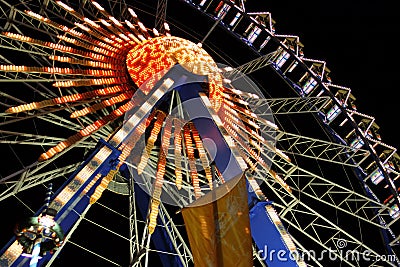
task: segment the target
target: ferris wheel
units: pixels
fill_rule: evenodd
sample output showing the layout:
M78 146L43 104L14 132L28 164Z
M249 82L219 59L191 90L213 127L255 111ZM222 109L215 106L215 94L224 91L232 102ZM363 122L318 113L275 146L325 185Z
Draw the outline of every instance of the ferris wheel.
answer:
M12 2L0 0L0 134L0 143L3 156L0 172L1 247L0 266L68 266L84 261L96 266L288 266L326 266L330 264L348 266L400 266L400 204L399 189L400 159L396 149L381 140L376 119L358 110L350 88L332 83L326 61L307 58L298 36L277 34L271 12L247 12L249 1L194 0L188 1L89 1L21 0Z

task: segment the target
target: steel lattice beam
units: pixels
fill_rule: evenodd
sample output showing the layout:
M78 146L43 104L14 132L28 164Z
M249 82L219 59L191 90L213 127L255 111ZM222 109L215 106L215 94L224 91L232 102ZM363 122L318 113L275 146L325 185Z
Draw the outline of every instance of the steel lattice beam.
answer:
M166 23L167 0L158 0L157 4L156 17L155 24L154 28L158 30L162 30L164 26L165 21Z
M303 113L318 112L329 102L330 98L326 96L320 97L302 97L280 98L260 99L256 99L246 96L242 96L245 101L249 103L249 106L253 109L270 109L274 115L289 114L296 114Z
M261 56L244 64L239 66L232 70L226 71L223 75L228 79L234 81L244 77L244 76L252 73L265 67L270 65L271 61L270 60L274 57L276 52L271 52L271 53Z
M56 178L62 177L75 171L79 164L72 164L67 166L58 168L48 171L43 172L33 175L27 171L22 173L20 177L17 181L6 181L7 186L8 186L6 190L1 192L0 197L0 201L1 201L20 192L36 186L42 184L43 184Z
M369 151L362 149L354 149L352 146L342 145L336 143L289 133L278 130L276 139L279 144L287 154L297 155L310 158L353 167L357 167L369 157Z

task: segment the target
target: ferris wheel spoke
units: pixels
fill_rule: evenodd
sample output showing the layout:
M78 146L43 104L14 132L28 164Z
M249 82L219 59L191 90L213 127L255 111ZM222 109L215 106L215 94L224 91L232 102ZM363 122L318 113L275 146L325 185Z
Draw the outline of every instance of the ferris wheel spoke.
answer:
M301 192L305 197L308 197L320 202L320 203L335 209L335 210L340 211L352 216L359 220L363 220L365 222L385 230L388 229L386 225L376 222L379 215L381 216L386 214L379 214L375 215L371 218L371 216L366 214L367 210L369 213L376 209L382 209L386 210L387 215L388 218L388 208L380 206L371 206L371 203L369 202L350 199L351 195L347 195L345 200L344 200L337 205L333 204L334 201L330 202L322 199L312 194L302 191ZM351 211L351 208L347 208L351 205L347 204L350 202L353 205L355 205L358 207ZM332 199L335 195L331 193L327 193ZM300 193L298 190L297 193Z
M105 2L104 6L111 14L113 16L116 18L126 18L128 10L125 0L119 1L114 0L110 0ZM100 13L99 9L97 9L92 3L88 2L87 2L82 5L82 9L95 18L101 16Z
M343 257L343 253L341 253L335 249L330 246L329 247L329 244L320 243L322 242L318 235L317 237L316 235L317 231L313 231L311 234L304 231L303 232L301 226L297 225L292 221L294 220L287 219L284 217L282 217L282 220L286 222L289 226L289 230L292 227L296 229L298 231L302 231L302 234L306 236L308 238L313 241L320 246L326 251L330 251L331 253L335 255L335 257L345 262L350 266L355 266L354 264L346 259L346 257ZM305 257L307 257L309 251L306 247L302 247L303 249L299 251L306 255ZM314 263L321 266L318 262L318 257L310 256L310 259L314 261L312 262ZM297 241L296 246L298 243Z
M300 97L280 98L260 99L256 99L249 97L243 96L244 100L249 103L249 105L253 110L262 109L266 108L271 110L274 115L291 114L308 113L315 113L321 111L324 106L329 102L330 98L326 96L318 97Z
M21 122L25 120L36 119L40 119L45 121L56 126L69 130L73 130L78 131L82 129L82 125L81 125L54 113L54 109L49 111L36 112L36 113L27 112L27 115L23 117L16 117L15 115L7 113L0 113L0 117L6 119L2 122L0 122L0 126L17 123ZM98 138L105 138L109 133L108 127L104 127L92 135ZM82 120L87 123L92 123L93 121L88 118L83 118ZM56 109L59 111L67 109L66 107Z
M167 186L164 192L165 193L173 200L183 206L189 204L190 200L190 193L188 197L186 197L181 195L175 190L169 190ZM176 174L173 172L174 166L172 163L168 163L167 166L172 168L166 171L166 173L172 176ZM182 181L182 187L185 188L191 188L191 184L190 184L186 181ZM157 163L156 163L153 158L148 164L154 168L158 167L157 166ZM146 169L145 173L150 176L148 177L153 177L150 175L155 175L155 171L154 173L150 173ZM191 171L187 168L182 168L183 173L184 172L188 172ZM173 156L170 156L166 158L171 160L173 160ZM204 179L204 175L199 175L199 177ZM168 184L172 182L164 182Z
M314 183L310 183L310 189L308 189L311 193L306 192L306 189L296 189L296 186L291 186L294 195L298 195L300 194L304 195L304 199L306 199L317 201L336 211L344 213L358 220L361 220L378 228L385 230L387 230L387 225L382 223L383 217L388 222L393 221L389 215L389 208L383 204L377 203L369 199L361 198L357 198L360 196L356 192L336 191L338 190L331 186L330 190L333 192L328 192L321 197L316 191L321 188L325 190L330 185L319 182ZM279 198L282 203L287 203L284 205L289 205L290 198L294 196L284 192L276 182L274 179L266 179L265 181L272 189L275 197ZM262 175L268 175L266 173ZM304 177L300 178L304 180Z
M281 215L282 219L289 225L302 233L325 249L334 253L337 257L351 265L353 263L348 262L349 258L343 257L347 255L340 252L341 249L345 247L340 247L339 240L344 241L346 245L345 250L356 252L363 254L366 250L374 258L379 259L380 253L373 249L365 243L362 237L359 239L320 214L315 210L309 207L303 202L295 200L297 204L288 210L283 211L286 215ZM395 266L395 263L387 259L387 263L391 266ZM292 217L304 218L301 220L296 220L296 221L289 219ZM324 233L324 236L320 235L319 233Z
M362 194L356 192L348 188L321 176L294 165L292 167L288 172L284 172L283 179L297 192L308 196L341 211L361 219L380 228L386 228L387 226L380 224L378 218L385 219L386 223L388 223L393 220L389 215L390 211L389 207Z
M279 145L286 148L282 150L288 154L297 155L310 158L353 167L357 167L368 158L370 154L368 150L360 148L355 148L351 146L338 144L333 142L324 141L320 139L311 138L278 130L276 139Z
M193 257L188 245L186 243L179 231L177 225L173 222L172 218L166 208L164 204L162 204L161 207L161 219L163 223L163 226L167 232L169 237L173 244L174 248L180 259L182 264L184 264L184 266L188 266L193 260ZM184 227L185 226L181 226L181 228ZM184 230L183 228L181 231Z
M331 207L346 213L351 216L357 217L357 219L361 219L368 223L373 224L380 228L387 228L386 224L382 225L379 219L384 219L388 223L393 220L389 215L390 211L389 207L362 194L356 192L335 182L297 166L292 163L278 159L269 158L278 169L278 173L282 174L282 178L297 194L302 194ZM270 171L261 167L258 171L258 179L266 181L267 184L271 184L276 197L283 199L283 195L291 196L296 193L290 194L282 194L281 185L274 186L277 182L275 178L270 180L265 180L265 177L271 177ZM278 163L285 162L285 168ZM278 186L279 191L275 190ZM267 159L270 156L266 155Z
M37 87L36 87L29 83L25 82L26 83L21 83L21 86L25 86L25 87L30 89L34 92L40 95L45 98L49 98L57 96L56 95L53 90L50 89L46 86L40 83ZM9 99L16 102L18 104L26 104L24 101L12 95L5 92L1 92L0 94L1 96ZM18 81L16 74L8 74L14 78L16 82L17 81ZM4 104L6 107L10 107L9 103L8 105ZM10 81L13 83L14 81ZM7 83L8 85L11 83Z
M75 70L68 68L37 67L33 67L21 65L20 66L10 65L0 65L0 71L4 72L0 77L0 82L53 82L64 83L73 79L76 81L86 81L99 76L109 78L118 76L117 72L111 71L82 70ZM16 75L9 77L10 73L16 73ZM55 75L58 75L58 77L51 77ZM86 79L88 76L90 79ZM23 77L16 76L18 75Z
M129 259L130 264L133 264L135 254L139 254L141 250L139 240L138 211L137 207L136 198L137 193L135 191L135 186L134 182L131 178L128 183L129 183L129 233L130 261Z
M241 79L246 75L250 74L256 71L268 66L272 63L271 59L275 57L276 53L276 50L265 55L259 57L239 66L233 69L234 68L227 67L223 68L225 78L230 79L228 80L235 81Z
M17 52L23 54L27 57L24 59L29 59L37 64L44 64L50 66L51 64L49 57L53 52L41 46L36 45L33 43L22 41L26 39L19 28L12 25L16 30L20 34L15 34L8 32L2 32L0 35L0 47L6 50L10 50L7 52ZM3 62L1 63L12 64L15 62L19 62L17 58L9 57L2 54L1 58ZM25 60L24 63L29 62L29 60Z
M67 22L71 22L72 21L67 19L65 14L67 13L61 6L55 3L56 2L52 0L47 2L45 7L43 8L43 12L45 12L47 13L49 18L51 18L55 17L59 19L61 19Z
M163 202L161 202L159 208L159 217L162 224L158 226L164 231L165 231L171 243L175 254L174 255L178 256L183 266L188 266L189 263L193 261L193 257L189 248L189 247L179 231L183 231L184 229L178 230L183 227L183 229L185 225L177 226L174 222ZM142 248L146 242L150 242L151 234L150 237L145 227L142 237ZM146 190L151 190L150 183L146 183L142 185L148 189ZM138 232L130 236L135 236L136 240L138 240ZM151 250L147 249L145 253L148 257ZM140 254L141 249L135 251ZM135 264L140 264L140 259L136 259L139 261ZM148 245L144 247L149 248ZM142 266L146 266L146 263ZM143 254L141 258L144 256Z
M36 161L28 166L7 176L1 179L1 183L6 183L10 181L15 181L15 177L20 176L26 178L24 177L29 177L37 173L39 177L40 176L40 172L44 170L49 166L57 166L54 164L56 160L66 153L70 150L74 148L79 143L77 143L68 148L60 153L56 155L51 159L47 161L41 162ZM16 180L20 182L21 179Z
M0 144L8 144L21 145L44 146L55 146L59 142L64 140L64 138L50 136L38 135L34 134L17 132L0 130ZM86 142L81 142L76 146L78 147L93 148L94 146L93 142L84 141Z
M305 157L308 158L343 165L347 165L351 167L358 167L360 163L366 160L369 155L369 151L362 149L355 149L352 147L322 140L289 133L283 131L277 130L277 134L276 138L279 145L285 147L283 150L277 149L272 145L267 142L261 143L264 150L260 151L263 156L271 160L269 153L271 150L281 157L278 159L281 167L288 165L289 170L294 166L289 163L290 161L282 153ZM277 161L276 157L273 161Z
M65 241L64 242L59 249L56 250L52 256L49 261L46 265L46 267L48 267L52 266L53 261L54 261L65 246L69 241L72 235L78 227L86 215L90 208L90 206L89 204L81 214L80 214L78 219L71 229L65 237Z
M7 73L3 75L0 75L0 82L29 82L34 83L47 82L51 82L60 81L60 80L52 78L41 77L41 75L32 75L32 74L25 76L28 78L24 78L13 76L14 77L9 77L10 73L9 72L5 72ZM19 80L15 80L16 77ZM68 79L67 79L63 81L68 81Z
M52 37L53 41L55 38L58 32L55 28L50 27L46 24L41 23L37 20L30 16L24 11L17 8L13 8L11 12L13 12L12 16L13 18L13 27L15 24L15 28L17 28L17 25L23 25L24 29L29 31L30 30L35 30Z
M2 35L0 35L0 47L3 48L14 51L19 52L25 53L31 57L38 56L46 57L50 55L48 52L35 46L25 44L15 40L7 38Z
M344 210L348 210L349 214L363 217L371 223L379 216L381 218L388 218L385 220L392 220L389 216L389 207L366 196L346 188L327 179L309 173L303 170L305 175L310 175L311 180L305 186L301 186L297 189L304 193L308 191L313 198L323 200L331 203L332 207L340 208ZM293 174L289 177L292 181L298 178L303 178L304 176L295 177L297 176ZM323 188L326 190L323 194L319 193ZM375 209L376 214L373 213ZM367 215L372 213L374 215Z
M79 164L72 164L67 166L58 168L48 171L40 173L36 175L32 175L27 171L22 173L18 181L14 181L16 180L10 181L5 181L4 184L6 184L8 188L0 194L0 202L11 196L13 196L18 193L28 189L48 182L52 180L57 178L64 177L69 174L75 171Z
M157 6L155 19L155 23L154 28L158 30L162 30L162 26L163 28L164 26L165 21L166 23L167 7L168 0L158 0L157 2Z
M120 267L123 266L114 261L108 258L103 256L100 254L90 250L91 249L87 249L84 245L80 245L72 241L67 242L72 245L77 247L83 251L87 252L97 257L98 258L102 259L102 260L111 264L114 266L118 266ZM49 267L52 265L48 265Z

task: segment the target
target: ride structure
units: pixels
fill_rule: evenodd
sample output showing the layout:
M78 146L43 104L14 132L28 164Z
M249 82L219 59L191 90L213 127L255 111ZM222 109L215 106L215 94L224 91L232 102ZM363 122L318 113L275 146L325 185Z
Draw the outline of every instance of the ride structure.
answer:
M39 216L29 218L17 224L15 231L16 238L18 242L23 248L23 255L31 258L29 266L36 266L39 259L40 258L47 253L54 253L55 250L62 245L64 238L64 233L60 226L53 220L56 215L56 211L48 208L49 206L52 193L52 184L49 184L44 207Z
M303 46L296 36L275 34L275 22L269 12L247 12L245 1L202 1L138 2L131 6L122 1L44 1L39 4L23 0L14 6L2 0L1 80L6 86L1 95L5 112L1 114L1 144L22 163L22 169L2 174L0 198L4 204L13 195L31 211L40 208L26 204L33 195L19 196L52 181L60 181L46 212L37 217L54 219L53 231L57 249L53 254L42 254L38 266L49 266L56 261L69 262L62 255L75 248L97 262L120 266L147 266L159 261L165 266L190 266L194 263L220 266L238 255L249 265L288 266L321 265L317 252L327 251L344 264L354 267L358 264L353 255L369 255L368 264L381 262L398 267L398 232L399 204L398 187L399 163L396 149L382 142L375 119L356 110L353 96L349 88L332 84L325 62L304 58ZM38 255L34 245L44 245L41 235L25 244L26 230L33 226L37 235L43 222L35 219L19 229L2 250L0 260L6 266L23 266ZM220 42L234 44L248 53L245 60L239 64ZM307 255L282 261L272 257L268 249L279 250L292 255ZM18 145L35 147L38 157L16 153ZM122 246L105 246L113 240L125 245L128 256L123 260L115 256ZM185 13L196 16L196 23L181 25ZM79 242L85 233L97 243ZM31 95L16 91L15 84L22 85ZM372 241L367 235L383 238L381 242ZM156 28L147 28L153 19L155 14ZM242 244L239 255L232 245ZM104 231L98 236L93 233L94 229ZM311 123L319 129L310 132ZM122 198L127 202L121 211ZM192 28L189 35L185 27Z

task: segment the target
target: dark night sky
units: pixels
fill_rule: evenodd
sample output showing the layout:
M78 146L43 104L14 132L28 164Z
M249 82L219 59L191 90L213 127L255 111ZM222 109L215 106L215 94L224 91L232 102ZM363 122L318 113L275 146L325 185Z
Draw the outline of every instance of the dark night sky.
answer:
M327 61L327 66L331 71L332 83L351 88L353 94L356 98L356 102L359 112L375 117L377 123L381 128L380 132L384 143L399 148L400 142L397 137L397 126L399 113L397 92L398 88L397 61L400 62L400 57L397 51L395 38L400 32L400 25L396 11L395 2L387 3L389 1L340 1L289 1L266 1L259 5L258 11L268 11L272 13L272 17L276 22L276 33L283 34L298 35L304 46L305 57Z

